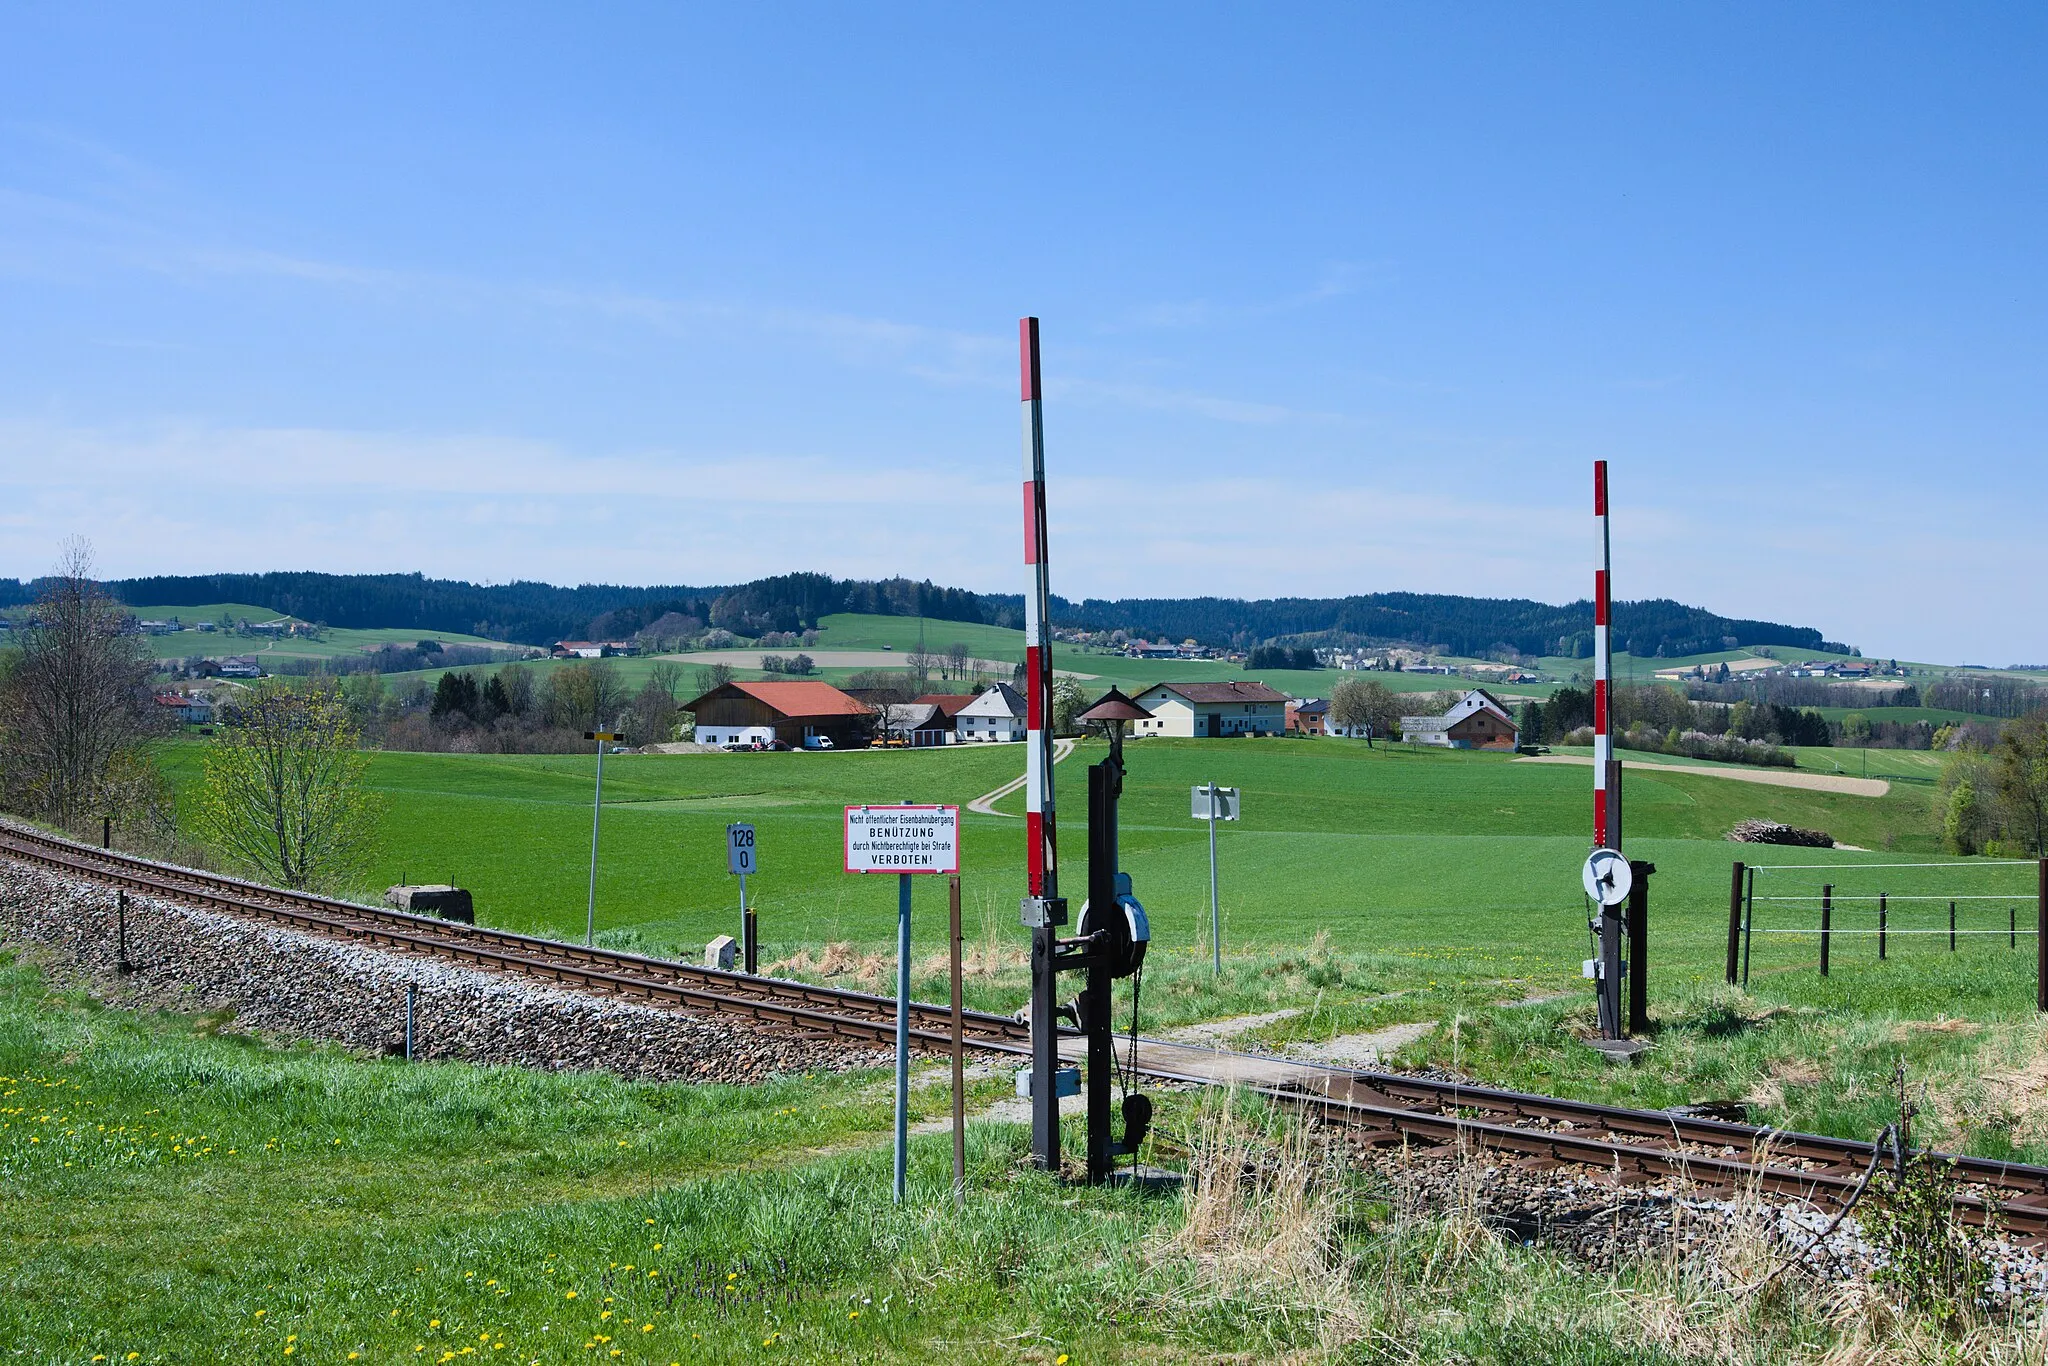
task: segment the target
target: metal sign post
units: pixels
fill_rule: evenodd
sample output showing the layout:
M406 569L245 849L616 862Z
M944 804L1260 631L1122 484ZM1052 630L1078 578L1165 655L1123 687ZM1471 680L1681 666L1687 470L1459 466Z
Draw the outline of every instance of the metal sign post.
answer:
M949 930L950 952L952 1097L953 1182L956 1205L965 1206L964 1073L964 1023L963 1010L961 880L956 873L949 878Z
M747 876L757 870L757 846L754 827L747 823L734 823L727 826L728 861L729 873L737 876L739 881L743 959L745 971L751 975L758 971L758 940L755 917L749 907L747 895Z
M896 873L899 878L897 942L896 1052L893 1199L899 1205L905 1200L907 1175L907 1136L911 938L910 927L912 877L919 874L956 874L959 870L959 807L902 804L889 806L848 806L844 813L844 868L847 873Z
M1211 890L1213 975L1220 977L1221 963L1220 938L1220 907L1216 836L1216 824L1219 819L1233 821L1239 818L1239 790L1234 788L1219 788L1213 781L1191 788L1192 814L1194 818L1206 820L1208 825L1209 863Z
M587 909L586 945L594 945L594 907L598 860L599 828L601 817L603 760L606 744L619 740L620 734L613 732L594 731L585 733L585 738L597 742L597 763Z

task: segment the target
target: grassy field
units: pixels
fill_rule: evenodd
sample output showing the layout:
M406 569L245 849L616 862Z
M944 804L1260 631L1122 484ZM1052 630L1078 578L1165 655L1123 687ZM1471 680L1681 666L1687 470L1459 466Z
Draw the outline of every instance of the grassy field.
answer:
M318 640L248 636L227 632L203 632L192 629L197 623L229 619L263 623L288 615L245 604L208 604L195 606L170 606L135 609L143 618L159 620L179 619L188 629L172 635L144 637L157 659L181 659L192 655L221 656L234 654L302 659L315 659L357 654L384 644L410 645L422 639L432 638L443 644L462 644L511 649L518 647L472 635L427 632L403 628L328 628Z
M1279 1149L1271 1118L1207 1098L1162 1095L1154 1157L1221 1178L1183 1196L1061 1186L1023 1168L1024 1126L971 1123L965 1207L954 1207L944 1132L913 1138L908 1203L888 1203L887 1085L874 1074L793 1078L753 1088L628 1083L598 1074L557 1075L361 1058L223 1033L223 1019L113 1010L0 955L0 1339L26 1360L128 1363L564 1362L903 1361L1069 1364L1179 1360L1478 1362L1539 1366L1659 1366L1684 1360L1809 1360L1840 1337L1827 1300L1786 1277L1766 1296L1727 1297L1700 1273L1711 1249L1604 1274L1502 1238L1465 1216L1399 1216L1376 1180ZM1241 1186L1248 1151L1269 1155L1265 1186ZM1720 1254L1740 1277L1763 1263L1740 1244ZM912 1090L919 1120L943 1106L942 1088Z
M1247 1035L1251 1045L1304 1045L1407 1021L1430 1026L1403 1057L1464 1068L1504 1084L1653 1103L1747 1095L1761 1117L1861 1134L1902 1051L1954 1100L1941 1122L1961 1146L2048 1155L2024 1111L2004 1112L1984 1081L2040 1045L2031 1021L2031 957L1992 935L1964 935L1954 956L1938 936L1895 934L1884 964L1845 900L1834 977L1817 978L1811 904L1785 903L1755 942L1750 993L1721 988L1730 862L1825 865L1772 884L1809 898L1831 879L1843 895L2004 895L2029 915L2033 871L1939 858L1926 783L1898 783L1882 798L1761 786L1682 766L1630 765L1627 804L1630 854L1654 862L1652 998L1662 1034L1653 1064L1616 1071L1573 1040L1590 1026L1590 998L1578 966L1590 951L1577 870L1585 851L1589 771L1490 754L1279 740L1133 742L1122 819L1124 864L1151 916L1154 938L1143 997L1146 1029L1276 1010L1296 1011ZM839 872L841 807L847 802L912 800L963 803L1018 773L1017 746L912 753L626 756L608 764L597 916L601 943L693 958L713 935L738 932L737 887L723 870L723 826L738 819L758 826L763 871L751 883L767 962L780 971L889 990L894 888ZM581 938L589 851L591 761L579 758L377 754L370 775L388 808L372 883L450 879L475 890L480 920L528 931ZM1024 1002L1021 820L965 815L963 859L972 1005L1009 1011ZM1188 817L1188 786L1211 779L1242 788L1244 820L1218 832L1225 971L1209 972L1206 829ZM915 985L921 996L942 993L943 888L931 878L917 887ZM1823 830L1870 853L1728 845L1720 835L1750 815ZM1102 752L1092 743L1059 768L1063 846L1080 874L1084 765ZM1892 927L1935 929L1933 902L1899 901ZM191 742L166 747L166 766L189 789L200 749ZM1963 928L2003 926L2004 905L1965 900ZM1837 1062L1810 1077L1787 1061L1826 1046ZM1866 866L1924 860L1946 865L1926 872L1858 872ZM1910 1022L1944 1016L1972 1024L1920 1036ZM1898 751L1873 751L1874 762L1910 762Z

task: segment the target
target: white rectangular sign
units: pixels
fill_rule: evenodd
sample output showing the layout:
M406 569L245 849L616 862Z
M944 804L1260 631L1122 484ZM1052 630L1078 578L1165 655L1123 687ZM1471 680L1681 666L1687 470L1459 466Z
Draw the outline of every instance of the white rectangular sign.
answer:
M754 827L750 824L738 823L727 825L729 873L745 876L757 872L757 850Z
M1233 821L1239 819L1239 790L1235 788L1218 787L1213 789L1215 800L1214 819ZM1209 785L1195 785L1191 790L1192 818L1200 820L1210 820L1212 814Z
M852 873L953 873L959 870L959 808L955 806L919 805L845 807L845 871Z

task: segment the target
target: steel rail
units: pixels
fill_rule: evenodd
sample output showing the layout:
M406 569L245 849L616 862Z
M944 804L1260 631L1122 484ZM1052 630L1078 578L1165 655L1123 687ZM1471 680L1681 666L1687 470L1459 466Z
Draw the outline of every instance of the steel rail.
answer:
M723 1013L779 1018L822 1032L894 1039L894 998L730 972L576 945L253 884L8 828L0 830L0 853L90 879L285 924L323 935L447 957L498 970ZM1028 1050L1028 1029L1009 1017L968 1011L962 1021L970 1042L989 1051L1022 1053ZM950 1046L950 1008L913 1002L913 1040L935 1047Z
M1307 1110L1325 1122L1401 1140L1511 1153L1526 1161L1589 1166L1628 1177L1678 1176L1713 1188L1766 1190L1808 1199L1842 1200L1875 1150L1866 1142L1388 1073L1330 1068L1300 1084L1241 1087L1276 1103ZM894 998L681 964L275 888L93 847L11 826L0 828L0 854L98 881L334 937L429 955L664 1006L771 1021L804 1035L882 1041L893 1038ZM2024 1201L2001 1200L1996 1222L2030 1241L2048 1241L2048 1168L1959 1155L1931 1154L1954 1163L1966 1183ZM970 1011L968 1043L985 1052L1028 1057L1028 1027L1006 1016ZM934 1049L950 1046L950 1008L912 1002L914 1042ZM1140 1063L1137 1072L1161 1080L1211 1087L1216 1079ZM1982 1225L1993 1217L1984 1197L1966 1192L1957 1202L1965 1220Z
M1550 1129L1528 1128L1368 1103L1343 1096L1254 1088L1278 1102L1311 1111L1324 1121L1381 1135L1383 1143L1419 1139L1434 1146L1453 1145L1510 1153L1545 1164L1574 1164L1600 1169L1623 1179L1677 1177L1711 1189L1758 1190L1840 1205L1857 1183L1857 1175L1835 1169L1811 1170L1675 1148L1617 1142ZM1958 1194L1953 1202L1965 1224L1996 1228L2035 1243L2048 1241L2048 1206L1992 1200L1967 1192Z

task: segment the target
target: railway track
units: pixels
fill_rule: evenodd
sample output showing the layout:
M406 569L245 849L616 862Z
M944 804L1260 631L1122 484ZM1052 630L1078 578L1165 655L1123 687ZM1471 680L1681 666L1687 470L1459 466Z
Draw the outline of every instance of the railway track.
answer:
M1532 1171L1565 1165L1598 1169L1627 1183L1679 1178L1704 1189L1764 1191L1839 1207L1873 1161L1873 1144L1658 1111L1636 1110L1400 1074L1293 1064L1294 1080L1242 1088L1299 1110L1365 1144L1447 1146L1487 1153ZM720 970L469 925L281 889L169 865L10 826L0 828L0 856L73 877L308 932L678 1009L748 1018L809 1037L888 1041L894 1038L895 1001L872 994ZM2048 1246L2048 1167L1955 1156L1966 1189L1957 1202L1963 1219L1980 1225L1995 1221L2018 1240ZM1008 1016L965 1011L962 1024L967 1047L1012 1058L1029 1056L1029 1027ZM931 1048L950 1047L950 1008L915 1001L909 1010L912 1041ZM1146 1064L1141 1037L1138 1071L1158 1080L1215 1085L1199 1068Z
M728 971L546 939L262 885L99 849L16 827L0 827L0 856L90 881L378 948L434 956L471 966L663 1006L756 1019L811 1036L894 1041L896 1004L890 997ZM984 1051L1028 1054L1028 1027L1006 1016L965 1011L962 1030L969 1045ZM911 1037L920 1044L950 1047L951 1015L948 1007L913 1002L910 1009Z

